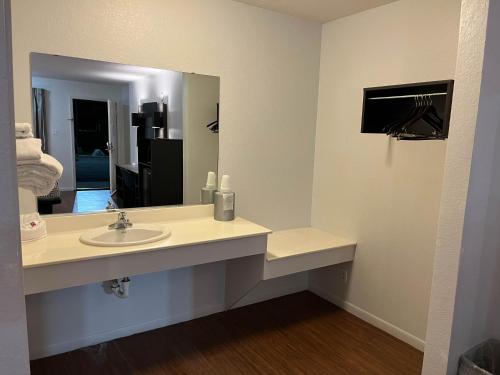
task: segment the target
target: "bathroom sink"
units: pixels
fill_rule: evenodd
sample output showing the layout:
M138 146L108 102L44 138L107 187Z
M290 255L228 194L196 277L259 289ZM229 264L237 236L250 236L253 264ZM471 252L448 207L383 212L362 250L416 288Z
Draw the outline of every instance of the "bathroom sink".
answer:
M110 229L107 227L102 227L85 232L80 237L80 241L85 244L96 246L110 247L113 246L131 246L154 242L167 238L171 234L171 230L167 227L156 226L144 224L134 224L133 226L126 229Z

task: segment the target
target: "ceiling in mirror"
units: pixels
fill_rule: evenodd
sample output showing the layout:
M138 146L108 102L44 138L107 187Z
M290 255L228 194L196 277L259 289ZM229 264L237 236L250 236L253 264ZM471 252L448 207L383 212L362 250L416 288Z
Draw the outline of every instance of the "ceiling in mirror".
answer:
M217 173L218 162L219 100L219 78L210 76L69 57L32 53L31 57L33 106L33 129L36 137L42 140L43 151L60 161L65 170L54 189L46 196L38 197L39 213L83 213L115 208L127 208L200 203L200 192L210 171Z
M148 77L161 74L164 70L153 68L114 63L85 59L70 57L35 53L31 55L31 68L32 76L56 79L87 82L97 83L118 84L127 84L134 81Z
M326 22L343 17L357 13L386 4L396 1L396 0L306 0L234 0L236 1L290 15L301 18L322 22Z

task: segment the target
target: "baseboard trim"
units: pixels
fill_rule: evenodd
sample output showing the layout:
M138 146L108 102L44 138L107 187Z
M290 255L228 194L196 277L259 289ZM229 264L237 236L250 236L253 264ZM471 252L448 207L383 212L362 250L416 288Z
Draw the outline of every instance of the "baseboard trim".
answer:
M313 293L361 319L393 336L417 349L423 352L425 348L425 341L398 327L384 320L349 302L344 300L321 287L309 285L309 290Z
M190 314L181 314L155 320L134 325L124 327L84 337L69 341L54 344L38 348L30 348L30 360L32 360L59 354L64 353L84 347L90 346L122 337L124 337L139 333L156 329L205 316L224 311L225 305L209 305L198 309Z

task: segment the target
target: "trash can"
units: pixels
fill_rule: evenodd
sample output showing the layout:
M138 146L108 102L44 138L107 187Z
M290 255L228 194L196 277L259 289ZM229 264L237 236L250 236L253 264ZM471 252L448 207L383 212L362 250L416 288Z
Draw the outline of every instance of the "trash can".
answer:
M460 357L459 368L458 375L500 375L500 340L490 339L476 346L469 350Z

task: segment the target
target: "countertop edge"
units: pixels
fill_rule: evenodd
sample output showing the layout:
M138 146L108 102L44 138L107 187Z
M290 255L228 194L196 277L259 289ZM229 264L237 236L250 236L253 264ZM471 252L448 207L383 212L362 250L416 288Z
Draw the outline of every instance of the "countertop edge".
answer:
M188 242L155 248L149 248L129 251L125 252L84 257L67 260L39 263L24 265L23 263L23 270L27 270L32 269L63 264L82 262L90 260L103 259L107 258L120 257L130 255L174 249L187 246L194 246L217 242L229 241L266 235L273 233L269 228L262 227L264 230L250 234L243 235L239 235L231 237L217 238L208 240ZM92 245L84 245L88 247ZM114 249L118 247L110 247Z

